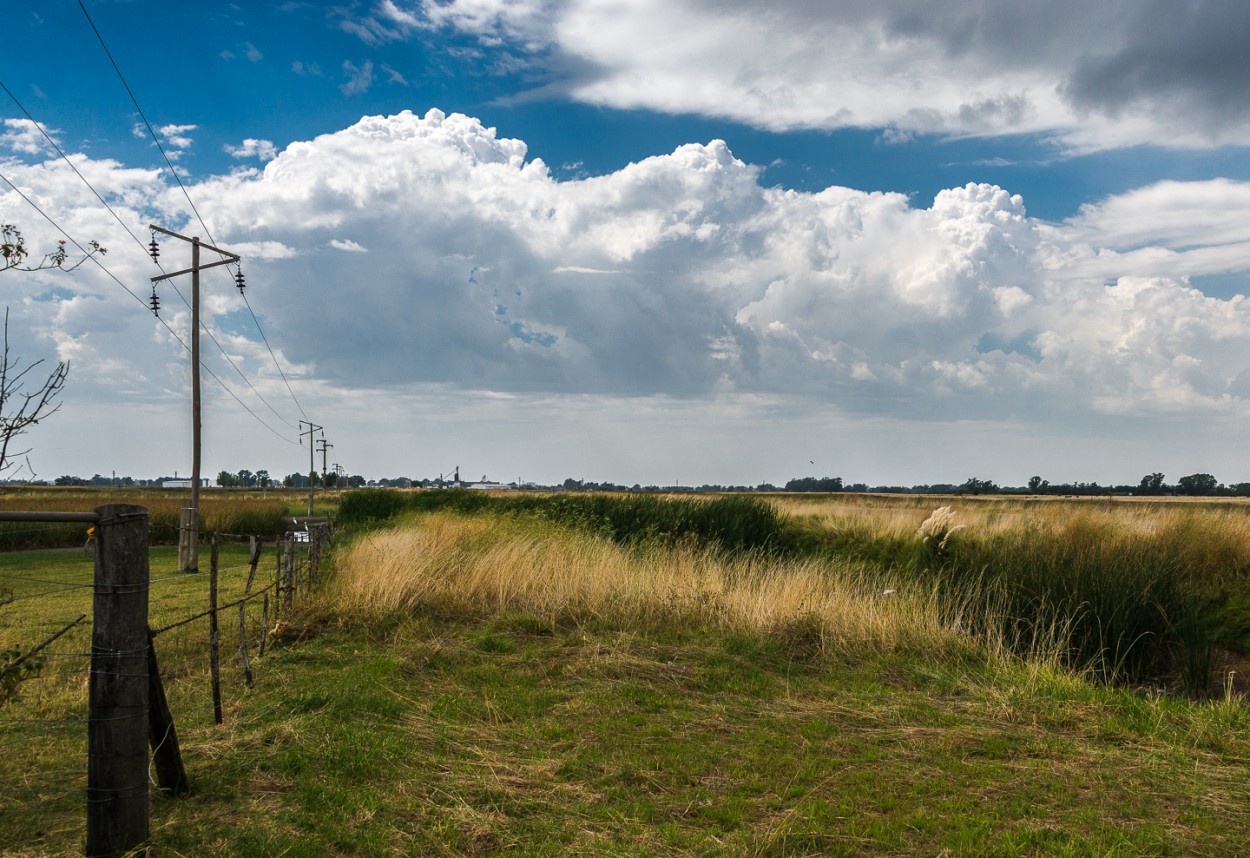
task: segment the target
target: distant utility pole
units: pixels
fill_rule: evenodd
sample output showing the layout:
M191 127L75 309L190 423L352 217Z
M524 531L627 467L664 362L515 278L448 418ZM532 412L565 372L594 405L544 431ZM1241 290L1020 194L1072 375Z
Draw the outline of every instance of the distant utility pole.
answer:
M193 437L193 459L190 509L186 514L186 520L180 528L179 545L179 571L198 572L198 541L201 453L201 394L199 344L200 334L199 312L200 271L206 269L242 261L240 256L201 242L198 236L190 238L155 225L150 225L150 230L190 243L192 247L191 267L152 278L153 289L151 304L154 314L160 309L155 290L155 283L188 273L192 274L192 319L191 342ZM219 254L224 258L205 264L200 264L200 248ZM155 234L150 244L150 252L154 261L160 256ZM241 269L236 275L236 284L242 293L244 287Z
M314 424L311 421L301 420L299 421L301 428L306 424L309 428L305 431L300 431L301 443L304 435L308 435L310 439L309 449L310 459L309 482L308 513L310 517L313 515L315 472L314 453L314 433L323 429L322 426Z
M328 488L327 452L329 448L333 448L334 444L329 444L324 436L315 442L318 444L323 457L323 466L322 471L323 487Z

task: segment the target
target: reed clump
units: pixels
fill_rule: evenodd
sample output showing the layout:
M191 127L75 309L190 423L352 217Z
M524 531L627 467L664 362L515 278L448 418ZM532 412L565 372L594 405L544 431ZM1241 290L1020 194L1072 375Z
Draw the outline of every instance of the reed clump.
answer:
M935 652L965 648L968 643L941 621L936 603L927 589L899 589L886 595L854 565L779 561L755 556L730 557L691 546L641 545L629 548L603 536L539 520L434 513L358 536L340 555L328 596L339 609L350 614L378 617L400 612L431 611L473 616L488 613L526 612L556 624L601 621L637 627L672 623L770 635L792 645L796 656L897 650Z
M997 628L1003 642L1020 654L1050 649L1058 661L1106 680L1152 681L1176 676L1191 693L1210 693L1217 651L1250 652L1250 507L1240 504L1205 504L1129 501L970 499L934 510L934 499L844 497L775 500L783 519L787 546L804 556L857 559L874 565L886 579L903 575L933 582L969 623L980 616L982 626Z

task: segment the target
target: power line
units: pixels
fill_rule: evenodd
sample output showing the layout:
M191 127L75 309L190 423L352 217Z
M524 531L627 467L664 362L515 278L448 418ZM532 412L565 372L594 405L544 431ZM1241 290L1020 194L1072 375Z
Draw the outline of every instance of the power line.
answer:
M291 388L290 384L267 339L254 312L251 307L246 295L243 295L244 302L255 323L258 330L288 391L305 421L307 420L307 416Z
M90 253L70 235L49 215L4 174L0 172L0 180L2 180L28 204L33 208L84 255L88 257L111 278L147 310L147 302L131 290L99 261L94 254ZM164 326L177 336L167 324Z
M26 116L78 177L84 183L143 251L147 255L147 248L126 223L91 183L78 169L56 142L1 80L0 87ZM298 428L277 411L255 387L236 364L217 339L209 327L205 326L204 330L225 359L240 378L277 418L293 429ZM190 309L190 304L175 284L170 284L183 303ZM165 271L159 262L154 260L158 268ZM256 322L259 331L259 321ZM262 340L264 335L262 330Z
M116 73L163 158L176 182L183 192L192 211L201 224L209 238L210 243L216 243L194 204L187 190L168 155L161 144L158 136L140 106L134 94L107 46L103 38L82 1L77 0L78 4Z
M148 303L130 289L93 254L91 254L58 223L6 176L0 172L0 178L45 219L81 253L88 258L141 305L148 311ZM201 367L250 415L271 432L287 442L298 446L297 442L291 440L277 431L258 416L214 373L201 360ZM168 323L158 317L158 320L189 354L191 350L187 344Z
M189 205L197 220L203 228L210 244L216 244L216 240L199 212L171 160L161 144L158 136L139 104L137 99L82 1L77 0L78 4L143 122ZM260 326L259 321L245 298L251 316L292 398L301 414L306 417L303 409L290 386L282 369Z
M41 123L36 120L4 83L0 80L0 86L27 118L40 132L57 153L70 167L73 171L92 192L140 247L144 248L143 244L120 216L83 175L60 147L58 143L50 136Z

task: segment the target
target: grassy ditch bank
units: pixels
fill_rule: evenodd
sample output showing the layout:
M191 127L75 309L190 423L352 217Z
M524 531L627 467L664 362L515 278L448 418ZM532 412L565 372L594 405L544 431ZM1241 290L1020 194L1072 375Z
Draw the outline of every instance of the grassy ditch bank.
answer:
M193 794L176 800L153 795L151 855L491 855L1243 855L1250 852L1250 710L1236 694L1200 701L1091 684L1050 657L1022 658L984 628L970 629L921 576L883 590L871 564L727 553L681 541L632 544L535 516L470 516L441 511L362 532L337 548L335 575L298 616L285 619L249 690L228 661L225 724L213 726L200 628L180 647L160 650ZM0 810L0 854L18 856L80 852L82 805L69 799ZM0 783L81 771L82 743L58 731L9 746ZM83 678L68 673L0 711L0 719L72 718ZM201 598L202 576L179 576L153 590L185 610ZM66 577L72 552L8 556L25 564L46 556L31 578Z

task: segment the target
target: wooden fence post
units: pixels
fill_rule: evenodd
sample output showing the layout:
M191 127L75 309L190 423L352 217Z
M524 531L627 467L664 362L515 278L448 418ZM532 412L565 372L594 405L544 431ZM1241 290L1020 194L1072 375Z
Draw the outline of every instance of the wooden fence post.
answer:
M285 573L284 577L285 603L284 608L289 618L293 605L295 574L295 562L294 541L291 536L286 540L284 561Z
M210 671L215 723L220 726L223 722L219 659L218 591L219 550L217 533L213 533L211 541L209 626L210 630Z
M260 639L258 650L258 657L263 659L265 653L269 620L269 596L266 592L263 597L262 619Z
M251 536L249 539L249 573L245 587L245 594L250 593L256 573L260 557L260 553L261 545L257 537Z
M308 586L310 590L315 585L319 576L322 533L322 528L319 526L315 527L309 527Z
M283 557L281 547L281 541L275 541L275 548L276 567L275 576L275 591L274 610L275 622L277 620L282 600L283 582Z
M149 743L152 749L153 763L159 787L173 795L181 795L189 792L189 782L181 756L177 734L160 677L153 636L149 630L148 637L148 660L150 701L149 724Z
M148 752L149 689L147 624L149 575L148 552L148 510L141 506L116 504L97 507L91 671L89 681L87 817L86 856L118 856L145 842L149 837Z
M244 591L244 601L240 602L239 609L239 638L246 686L250 689L254 687L254 679L249 659L245 627L246 611L247 603L246 599L250 594L260 555L260 544L256 537L251 536L249 546L249 560L250 568Z

